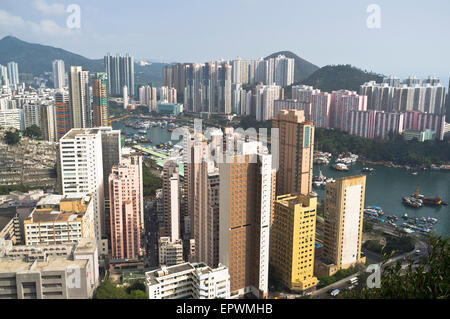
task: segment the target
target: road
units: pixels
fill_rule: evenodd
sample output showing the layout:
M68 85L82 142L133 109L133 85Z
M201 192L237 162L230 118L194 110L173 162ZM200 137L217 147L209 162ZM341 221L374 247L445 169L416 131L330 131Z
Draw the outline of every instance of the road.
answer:
M158 257L158 252L156 248L154 248L158 246L157 245L158 223L157 222L156 208L154 204L153 208L146 209L144 217L145 229L146 254L147 258L146 263L146 267L153 268L159 266Z
M381 262L375 264L383 268L388 265L395 263L400 260L402 260L410 256L413 261L417 261L424 257L427 253L427 247L426 243L424 243L422 238L417 238L416 244L414 250L410 252L399 255L390 259L382 266ZM333 298L327 293L331 290L336 289L342 290L350 286L348 282L353 277L359 276L363 272L358 272L347 277L332 284L317 290L312 293L312 297L316 299L322 299ZM402 263L402 271L408 266L409 262L407 260ZM420 249L420 254L416 256L415 251Z

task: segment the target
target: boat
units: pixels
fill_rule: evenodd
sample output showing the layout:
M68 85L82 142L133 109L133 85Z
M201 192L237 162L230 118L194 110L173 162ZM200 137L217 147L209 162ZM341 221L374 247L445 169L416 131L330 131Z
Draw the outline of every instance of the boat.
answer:
M419 208L423 206L423 203L421 199L418 199L411 196L405 196L401 198L403 199L402 200L405 205L416 208Z
M362 172L368 172L372 173L376 170L374 168L364 167L362 170Z
M331 167L339 171L349 171L349 169L347 165L342 163L337 163Z
M437 196L433 198L423 198L423 204L429 206L436 206L445 205L443 200Z
M142 134L146 134L147 132L147 130L144 129L137 131Z
M317 188L324 187L326 183L326 177L323 175L321 169L319 172L319 176L313 176L312 180L313 186Z
M412 172L411 174L415 176L419 175L418 174L418 172Z
M408 214L406 213L401 217L404 219L408 219Z

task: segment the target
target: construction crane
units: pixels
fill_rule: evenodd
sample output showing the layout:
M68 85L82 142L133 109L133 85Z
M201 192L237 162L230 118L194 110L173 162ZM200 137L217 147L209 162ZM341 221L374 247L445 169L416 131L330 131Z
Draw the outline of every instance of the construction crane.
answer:
M108 120L107 123L109 125L113 122L119 121L123 119L127 118L131 115L126 115L119 118L116 118Z

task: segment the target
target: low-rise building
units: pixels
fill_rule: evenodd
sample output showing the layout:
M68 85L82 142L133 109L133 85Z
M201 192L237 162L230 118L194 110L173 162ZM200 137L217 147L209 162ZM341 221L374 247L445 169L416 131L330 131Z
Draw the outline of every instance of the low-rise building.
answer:
M405 130L402 134L404 139L407 140L411 140L416 139L420 142L425 142L423 141L431 140L435 138L435 131L434 131L430 129L427 129L422 131L418 130Z
M25 245L50 244L58 244L79 242L82 238L95 238L93 210L93 201L91 195L50 195L43 198L38 202L36 207L28 218L24 220Z
M228 268L220 264L217 268L212 269L203 263L186 263L169 267L164 267L160 269L146 273L146 279L147 293L150 299L213 299L218 298L225 299L229 299L230 295L230 285Z
M0 299L86 299L91 298L99 282L98 261L98 254L95 239L83 239L80 243L60 245L16 246L12 246L12 241L0 243Z
M173 241L171 241L170 237L159 237L159 265L171 266L183 263L183 247L182 240L180 239Z

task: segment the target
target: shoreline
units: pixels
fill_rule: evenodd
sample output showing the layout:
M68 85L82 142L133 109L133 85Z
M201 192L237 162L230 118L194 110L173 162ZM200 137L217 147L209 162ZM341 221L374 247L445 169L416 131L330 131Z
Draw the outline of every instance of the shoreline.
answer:
M408 171L420 171L418 170L425 171L433 171L450 172L450 165L446 165L445 164L446 168L442 168L442 166L424 165L419 165L421 166L395 164L394 162L390 161L373 161L365 159L360 156L358 160L358 162L359 162L365 165L373 165L394 168L404 169Z

